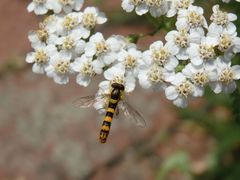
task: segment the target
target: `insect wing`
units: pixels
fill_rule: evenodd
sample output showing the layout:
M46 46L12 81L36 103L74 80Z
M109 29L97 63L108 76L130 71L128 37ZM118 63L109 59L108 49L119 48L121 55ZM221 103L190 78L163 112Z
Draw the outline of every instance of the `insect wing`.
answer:
M82 108L85 108L92 107L96 101L95 99L95 95L90 96L80 97L75 100L72 102L74 106Z
M142 115L136 110L128 103L125 101L123 99L119 105L119 107L125 116L127 118L133 121L137 126L144 127L146 126L146 123Z

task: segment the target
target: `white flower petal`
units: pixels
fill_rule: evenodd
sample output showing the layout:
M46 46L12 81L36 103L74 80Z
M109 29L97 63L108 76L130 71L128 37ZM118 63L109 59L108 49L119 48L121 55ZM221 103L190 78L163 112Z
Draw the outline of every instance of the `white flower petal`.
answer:
M34 2L31 2L27 7L28 12L31 12L35 9L36 5Z
M205 87L195 86L193 93L194 98L195 97L199 97L203 96L204 92L204 88Z
M236 15L232 13L228 13L228 17L229 21L233 21L237 20L237 16Z
M85 87L86 87L90 84L91 80L92 79L88 76L85 76L80 73L79 75L78 73L76 80L77 84L81 85Z
M167 99L172 100L176 99L178 96L178 94L176 88L174 86L170 86L165 89L165 94L167 98Z
M136 81L134 77L126 77L125 86L125 90L127 93L132 92L135 88L135 83Z
M132 12L135 6L132 4L130 4L128 0L123 0L123 1L121 5L123 9L127 12Z
M96 51L96 46L92 43L87 43L85 47L85 55L89 57L91 57L95 55Z
M221 91L222 93L222 83L218 82L211 82L213 83L209 83L209 85L214 92L214 93L219 94Z
M96 60L94 61L93 61L92 65L93 63L93 67L94 71L98 74L101 74L103 71L104 63L101 61Z
M29 52L31 53L28 53L26 57L26 61L27 63L31 63L35 62L35 53L33 52Z
M35 73L40 74L44 74L45 70L44 71L44 66L39 65L35 63L34 63L32 67L32 71Z
M142 15L147 13L148 11L148 6L144 4L140 4L140 5L136 7L136 13L141 16Z
M233 81L231 82L227 85L223 85L223 86L222 89L223 87L223 92L226 93L232 93L236 90L237 86L235 82L236 81Z
M40 15L46 14L48 11L48 9L43 5L37 5L34 10L35 14Z
M54 81L59 84L66 84L70 81L69 80L68 76L64 75L59 75L55 74L53 77Z
M168 70L170 71L175 70L173 69L177 67L175 66L177 66L179 62L178 61L175 57L171 57L167 63L166 63L164 67Z
M180 98L177 98L174 102L173 100L174 105L178 106L179 107L183 108L187 107L187 103L188 104L186 99L182 98L178 97Z
M107 19L104 13L103 14L102 12L98 14L97 20L97 24L102 24L106 22L107 20Z
M151 84L149 80L148 81L147 71L145 70L146 71L141 70L138 76L139 81L139 85L140 84L142 88L147 89L151 87Z
M99 84L99 88L102 89L100 90L106 93L107 94L111 93L110 92L110 81L103 81Z
M198 66L202 64L203 63L203 59L199 57L194 57L196 58L191 59L191 61L194 65Z
M232 66L232 69L234 73L234 79L236 80L240 79L240 65L236 65Z

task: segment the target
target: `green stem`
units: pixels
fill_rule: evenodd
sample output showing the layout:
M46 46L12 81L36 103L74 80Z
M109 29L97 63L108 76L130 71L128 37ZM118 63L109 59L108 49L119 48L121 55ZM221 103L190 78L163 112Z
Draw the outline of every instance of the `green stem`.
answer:
M151 16L148 12L145 16L148 21L153 24L153 25L156 29L161 23L162 20L163 22L163 18L161 15L160 19L161 18L160 20L156 18L155 19L152 15Z
M234 117L235 122L237 122L240 126L240 106L239 108L240 104L240 95L239 88L238 88L231 94L232 100L232 110ZM237 85L239 85L238 83Z
M164 19L162 17L160 20L151 16L152 15L148 14L146 16L149 21L152 22L152 23L154 26L155 27L154 30L145 34L132 34L128 35L128 38L129 42L136 43L138 42L138 40L147 36L153 36L158 33L161 29L165 27Z

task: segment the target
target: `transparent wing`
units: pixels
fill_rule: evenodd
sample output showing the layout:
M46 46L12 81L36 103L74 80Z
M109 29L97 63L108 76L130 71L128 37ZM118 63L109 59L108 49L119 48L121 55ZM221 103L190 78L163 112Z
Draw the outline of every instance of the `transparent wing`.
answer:
M142 115L136 110L128 103L126 101L122 100L120 104L119 102L119 107L125 116L127 118L133 121L137 126L144 127L146 126L146 123Z
M115 113L116 115L117 116L118 116L120 111L118 106L117 105Z
M91 96L80 97L76 99L72 102L73 105L77 107L84 108L92 107L94 104L96 100L95 99L95 95L91 95Z

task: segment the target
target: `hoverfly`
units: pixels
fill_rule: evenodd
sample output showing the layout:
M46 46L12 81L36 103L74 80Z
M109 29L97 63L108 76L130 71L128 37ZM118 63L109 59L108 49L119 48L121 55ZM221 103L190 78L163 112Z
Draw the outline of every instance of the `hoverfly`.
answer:
M144 119L140 113L136 110L123 98L124 96L124 87L122 84L116 83L112 83L114 84L111 84L112 89L110 94L105 97L109 98L107 100L106 113L104 117L104 120L101 127L99 139L101 143L105 143L109 134L112 121L114 114L118 115L120 111L122 111L125 118L132 120L139 126L141 127L145 127L146 123ZM95 101L96 103L96 99L95 95L92 96L80 97L73 102L74 105L83 108L90 107L94 106Z

